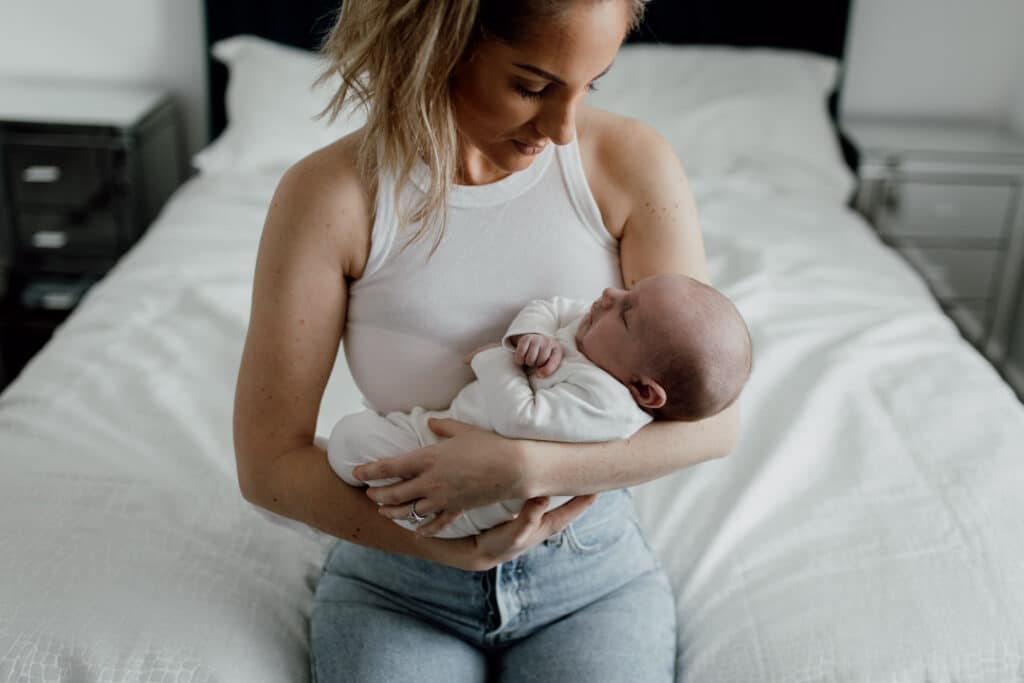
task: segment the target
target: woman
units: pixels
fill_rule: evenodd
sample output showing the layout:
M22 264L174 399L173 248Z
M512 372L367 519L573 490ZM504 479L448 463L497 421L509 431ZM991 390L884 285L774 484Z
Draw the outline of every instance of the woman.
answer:
M269 210L257 259L252 312L236 393L235 444L241 493L251 502L339 537L324 566L311 613L311 656L314 680L392 681L573 680L673 680L675 625L670 587L635 521L627 487L729 452L739 427L735 407L698 423L653 423L626 441L586 445L511 440L449 420L431 425L445 442L364 467L361 479L403 477L397 485L360 490L335 477L314 434L319 404L344 331L349 366L362 392L378 411L445 407L472 375L460 359L469 351L497 338L525 300L557 295L585 298L662 271L708 279L696 211L682 168L667 143L645 125L587 107L585 93L607 69L644 8L642 0L488 1L347 0L325 49L345 83L334 102L335 113L353 93L368 103L367 126L300 161L283 176ZM512 498L531 498L517 519L473 538L442 540L429 535L464 509ZM387 518L441 513L416 536ZM548 495L577 495L569 504L544 514Z

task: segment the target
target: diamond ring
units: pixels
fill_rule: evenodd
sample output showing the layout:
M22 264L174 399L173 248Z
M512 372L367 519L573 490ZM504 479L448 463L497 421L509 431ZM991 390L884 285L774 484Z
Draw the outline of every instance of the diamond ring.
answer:
M410 506L410 510L408 516L407 514L406 520L413 524L418 524L422 522L428 518L416 512L416 503L419 501L413 501Z

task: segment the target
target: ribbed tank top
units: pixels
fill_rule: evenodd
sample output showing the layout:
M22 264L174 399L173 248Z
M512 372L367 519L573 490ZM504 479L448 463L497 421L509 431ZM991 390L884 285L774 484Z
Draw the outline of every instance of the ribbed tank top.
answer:
M432 410L446 409L459 390L474 378L471 369L462 363L462 356L482 344L498 341L519 310L532 299L562 296L587 300L596 298L607 286L622 287L617 242L607 231L585 177L577 140L565 146L548 145L528 168L485 186L454 186L450 192L445 233L435 253L427 258L436 236L429 233L405 249L401 249L418 225L400 233L393 199L394 180L386 175L380 177L369 257L362 276L350 285L344 349L351 372L367 406L383 414L393 411L409 412L416 405ZM428 185L429 171L421 162L402 191L402 203L418 200Z

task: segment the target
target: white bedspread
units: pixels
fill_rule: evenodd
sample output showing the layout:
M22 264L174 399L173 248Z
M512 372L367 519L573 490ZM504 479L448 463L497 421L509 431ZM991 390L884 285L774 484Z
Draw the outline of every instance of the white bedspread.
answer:
M742 399L742 442L732 455L638 488L640 512L678 593L681 681L1007 681L1024 679L1024 408L932 302L920 280L874 238L861 220L833 203L773 195L753 183L721 180L695 186L715 282L737 302L753 330L756 358L752 380ZM307 679L307 614L326 543L270 523L247 504L238 493L230 435L232 396L247 317L256 245L275 175L200 176L178 193L146 237L91 294L0 402L0 681L186 681L291 682ZM341 357L322 412L321 433L342 413L361 407Z

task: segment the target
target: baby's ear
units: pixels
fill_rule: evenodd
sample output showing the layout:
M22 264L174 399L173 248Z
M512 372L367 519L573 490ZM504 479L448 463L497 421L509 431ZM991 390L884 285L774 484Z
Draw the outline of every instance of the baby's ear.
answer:
M647 409L658 409L664 406L667 401L667 395L663 387L657 382L650 378L644 377L632 381L628 386L629 390L637 404Z

